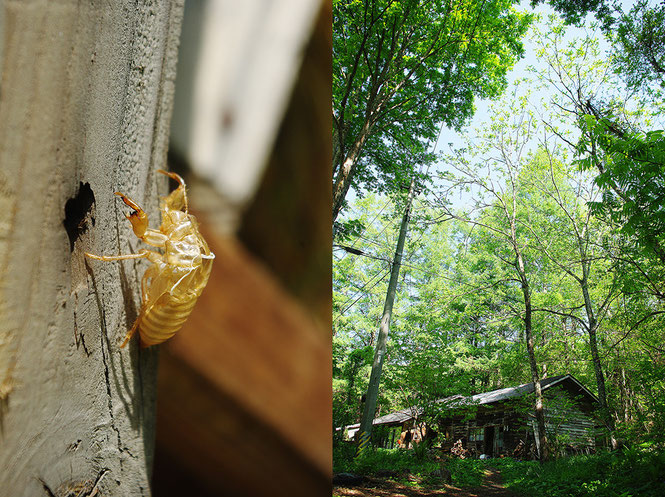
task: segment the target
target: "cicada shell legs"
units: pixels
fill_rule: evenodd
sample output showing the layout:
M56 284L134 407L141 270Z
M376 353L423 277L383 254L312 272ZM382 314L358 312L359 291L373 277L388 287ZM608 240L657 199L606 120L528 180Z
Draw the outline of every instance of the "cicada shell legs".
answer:
M115 261L132 259L147 258L153 262L160 259L163 257L159 253L145 249L141 249L138 254L124 254L112 256L103 256L92 254L87 252L83 253L88 257L96 260L105 261Z
M174 210L184 210L185 213L188 213L188 201L186 191L186 186L183 178L176 173L169 172L159 169L158 172L167 176L176 181L179 185L177 189L171 192L168 196L163 199L165 202L167 207Z
M139 321L140 323L140 316L141 318L140 314L136 319L132 327L128 332L125 337L125 338L120 346L120 348L124 348L134 335L138 329Z

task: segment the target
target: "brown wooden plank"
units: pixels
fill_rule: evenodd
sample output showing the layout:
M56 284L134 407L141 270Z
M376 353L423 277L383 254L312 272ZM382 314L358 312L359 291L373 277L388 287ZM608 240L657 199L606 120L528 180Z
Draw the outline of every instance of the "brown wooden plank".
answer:
M209 283L184 328L164 346L166 350L160 370L157 431L158 449L171 457L179 457L186 468L199 480L221 492L231 486L253 490L248 495L318 495L328 488L331 468L330 428L332 424L330 392L331 350L324 334L304 311L274 280L271 275L234 240L204 233L217 258ZM155 472L156 489L161 468L157 460Z

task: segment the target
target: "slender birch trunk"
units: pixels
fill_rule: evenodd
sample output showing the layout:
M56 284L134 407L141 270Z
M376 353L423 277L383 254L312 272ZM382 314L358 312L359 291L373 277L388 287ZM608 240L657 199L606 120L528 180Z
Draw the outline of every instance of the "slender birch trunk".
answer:
M514 247L517 257L517 268L521 284L525 307L524 321L525 327L525 336L531 374L535 389L535 395L534 412L536 421L538 442L538 447L539 457L541 461L546 461L549 457L549 450L545 424L543 397L535 351L532 324L532 309L531 292L525 268L523 257L521 252L515 242Z
M392 312L401 264L403 250L405 242L413 199L415 194L415 178L412 178L407 199L391 270L391 274L385 301L383 313L379 329L379 333L365 402L363 414L358 434L358 454L366 447L370 440L373 421L375 414L382 368L385 356Z

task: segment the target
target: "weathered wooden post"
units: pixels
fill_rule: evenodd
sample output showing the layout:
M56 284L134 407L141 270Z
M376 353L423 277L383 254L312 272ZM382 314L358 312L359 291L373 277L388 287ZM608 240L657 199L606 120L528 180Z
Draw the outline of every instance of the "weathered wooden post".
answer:
M89 495L120 496L149 495L154 437L156 350L138 348L135 340L124 350L117 346L137 315L143 262L99 263L84 260L83 251L108 254L126 253L140 249L123 214L128 209L112 193L125 192L144 206L154 225L158 225L157 196L166 192L166 178L155 173L165 162L183 0L150 0L106 2L38 1L14 2L0 0L0 349L0 495Z

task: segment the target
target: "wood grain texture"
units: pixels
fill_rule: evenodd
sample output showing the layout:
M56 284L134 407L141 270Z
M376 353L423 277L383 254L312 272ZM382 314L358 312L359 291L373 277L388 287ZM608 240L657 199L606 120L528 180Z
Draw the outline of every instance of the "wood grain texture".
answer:
M68 495L75 487L106 496L148 495L154 440L154 412L157 353L117 347L136 315L139 304L139 282L144 266L135 260L110 265L84 260L83 251L111 254L134 251L139 247L113 191L123 191L141 203L157 224L158 191L165 194L166 180L154 173L165 161L182 1L96 2L50 1L0 2L0 50L2 73L0 88L0 285L0 377L4 399L0 407L0 496Z

